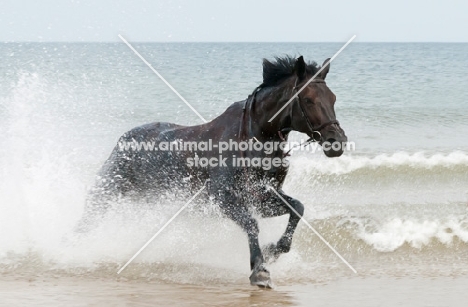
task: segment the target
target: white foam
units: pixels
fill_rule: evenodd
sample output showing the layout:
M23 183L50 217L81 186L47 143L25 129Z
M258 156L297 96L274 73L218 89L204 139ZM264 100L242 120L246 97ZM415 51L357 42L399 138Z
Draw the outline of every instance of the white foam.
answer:
M468 220L454 217L446 221L434 220L428 220L420 221L413 219L408 219L394 218L384 223L375 229L370 230L362 224L358 232L357 236L373 247L377 250L383 252L390 252L395 250L406 244L414 248L420 248L428 245L434 240L446 245L451 245L456 237L467 244L468 240Z
M450 168L458 166L468 166L468 153L461 151L455 151L445 154L428 154L424 152L408 153L410 152L398 152L391 154L379 154L373 157L363 156L344 155L338 158L329 159L317 154L309 157L302 155L298 155L291 158L292 161L291 166L300 166L301 170L317 174L334 174L338 175L351 173L363 169L375 170L381 168L396 168L401 166L405 166L413 168L417 168L430 169L436 167L441 167Z

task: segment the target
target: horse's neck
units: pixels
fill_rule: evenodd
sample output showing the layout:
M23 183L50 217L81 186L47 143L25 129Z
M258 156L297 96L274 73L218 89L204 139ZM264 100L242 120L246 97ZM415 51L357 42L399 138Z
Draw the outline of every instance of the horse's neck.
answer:
M282 135L280 131L283 124L281 119L286 118L285 114L288 114L290 106L284 109L281 113L276 116L276 120L269 122L270 119L273 118L280 109L281 105L279 102L283 100L290 95L288 88L289 87L283 86L282 87L262 89L256 93L251 102L246 104L246 117L250 125L250 130L253 134L257 135L257 139L264 141L282 141L285 137L287 140L287 134Z
M278 119L288 113L289 108L284 109L278 116L274 123L270 123L269 119L273 117L279 109L280 105L279 101L284 100L289 94L288 87L284 86L282 87L257 89L251 94L247 100L236 102L231 105L225 112L208 124L214 129L225 127L230 130L231 138L241 141L247 141L251 140L263 142L268 141L276 141L281 142L285 137L287 140L287 133L283 136L277 132L281 129L281 124Z

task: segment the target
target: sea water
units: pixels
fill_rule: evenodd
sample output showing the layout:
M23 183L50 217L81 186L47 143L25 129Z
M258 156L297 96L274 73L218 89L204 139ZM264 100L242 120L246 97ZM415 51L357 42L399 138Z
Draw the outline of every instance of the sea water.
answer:
M352 43L332 62L326 83L337 96L336 115L349 139L357 147L338 158L328 159L322 153L292 152L290 170L284 185L285 192L303 202L306 208L305 217L361 274L466 274L468 269L465 265L468 254L468 78L468 44L406 43ZM82 214L87 192L97 172L123 133L142 124L161 121L197 126L201 121L124 43L4 43L0 44L0 263L0 273L35 277L41 274L111 276L188 200L175 194L151 205L127 204L107 215L96 230L84 237L74 234L73 229ZM232 103L246 98L262 81L262 58L273 60L275 56L303 55L306 60L321 63L341 48L339 43L134 43L134 47L207 120L214 119ZM222 218L210 204L196 203L185 211L146 248L123 273L127 278L198 284L248 282L249 268L247 237L233 222ZM291 251L270 266L276 283L311 282L330 276L353 274L302 222L297 230ZM288 222L285 217L260 220L262 245L277 240ZM305 135L292 133L291 140L305 139Z

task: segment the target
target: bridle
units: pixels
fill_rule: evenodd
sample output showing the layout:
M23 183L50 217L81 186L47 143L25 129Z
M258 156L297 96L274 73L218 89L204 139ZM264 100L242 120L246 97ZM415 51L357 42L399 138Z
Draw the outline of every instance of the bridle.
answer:
M310 121L309 117L306 114L303 104L299 95L297 95L295 101L296 99L300 108L302 117L305 119L308 128L310 133L310 137L306 142L307 144L311 142L317 142L322 141L322 136L320 132L320 130L321 130L330 125L331 125L335 124L339 126L340 125L338 121L336 119L328 121L319 125L314 127L314 126ZM298 90L298 80L300 79L297 79L295 85L293 89L297 92ZM311 82L312 83L325 83L325 81L321 80L316 80Z
M319 131L330 125L337 124L335 125L340 126L339 121L335 119L326 122L314 127L309 118L306 114L302 101L299 95L296 95L295 102L296 100L300 108L302 117L305 119L309 132L310 132L309 139L302 143L294 146L288 150L285 154L286 157L292 149L298 146L305 146L313 142L318 142L322 141L322 135ZM243 108L243 116L241 119L241 123L240 127L239 136L243 136L244 118L247 110L247 106L249 102L253 103L255 101L257 93L262 86L258 86L249 97L245 100ZM285 127L277 131L281 140L285 141L286 139L284 134L286 134L293 130L292 127ZM298 84L300 79L296 79L295 86L294 84L293 90L297 92L299 88ZM325 83L325 80L315 80L309 83ZM292 124L292 114L290 121Z
M340 125L337 119L328 121L319 125L314 127L309 118L306 114L303 104L299 95L297 95L295 99L300 107L302 117L305 119L308 128L310 133L309 137L306 141L296 145L289 149L285 154L285 156L288 156L290 151L297 147L305 146L313 142L318 142L322 141L322 136L320 131L326 127L333 124ZM278 135L282 141L285 141L284 132L289 133L292 129L291 127L287 127L278 131ZM297 93L299 87L298 84L299 79L296 79L295 84L293 88ZM315 80L310 83L325 83L325 81L321 80ZM291 116L291 124L292 122L292 114Z

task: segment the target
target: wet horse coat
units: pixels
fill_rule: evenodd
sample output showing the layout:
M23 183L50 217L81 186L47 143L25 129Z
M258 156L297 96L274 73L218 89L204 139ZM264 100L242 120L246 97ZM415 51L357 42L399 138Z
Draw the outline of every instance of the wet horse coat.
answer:
M237 148L231 148L222 154L228 158L226 164L206 167L188 165L187 158L220 158L218 150L183 151L179 150L155 151L144 150L127 152L117 145L99 173L96 185L91 192L82 224L87 224L107 208L116 198L128 196L139 197L160 193L176 186L196 193L208 180L207 192L216 202L224 215L238 224L247 233L250 251L251 285L270 286L270 277L266 265L266 258L273 259L290 250L294 232L300 219L274 192L265 187L271 186L302 216L305 208L301 202L285 194L281 188L289 169L282 149L278 148L270 153L263 151L243 151ZM278 58L273 62L263 60L263 82L246 100L234 103L218 117L207 123L196 126L182 126L170 123L153 123L138 127L124 134L118 144L128 143L153 142L156 146L164 142L170 143L183 141L204 142L211 140L214 145L221 142L281 142L287 140L289 131L303 132L314 138L321 144L328 142L332 144L346 142L347 138L336 119L334 105L336 98L324 81L330 68L326 60L322 72L285 108L273 120L269 121L292 96L320 69L315 63L306 64L302 56L296 59L290 57ZM252 209L265 218L289 214L288 226L278 242L261 248L258 239L259 231L258 224L252 213ZM241 158L275 159L282 162L271 167L235 165L231 162L232 157ZM324 153L330 157L340 156L344 151L331 148Z

